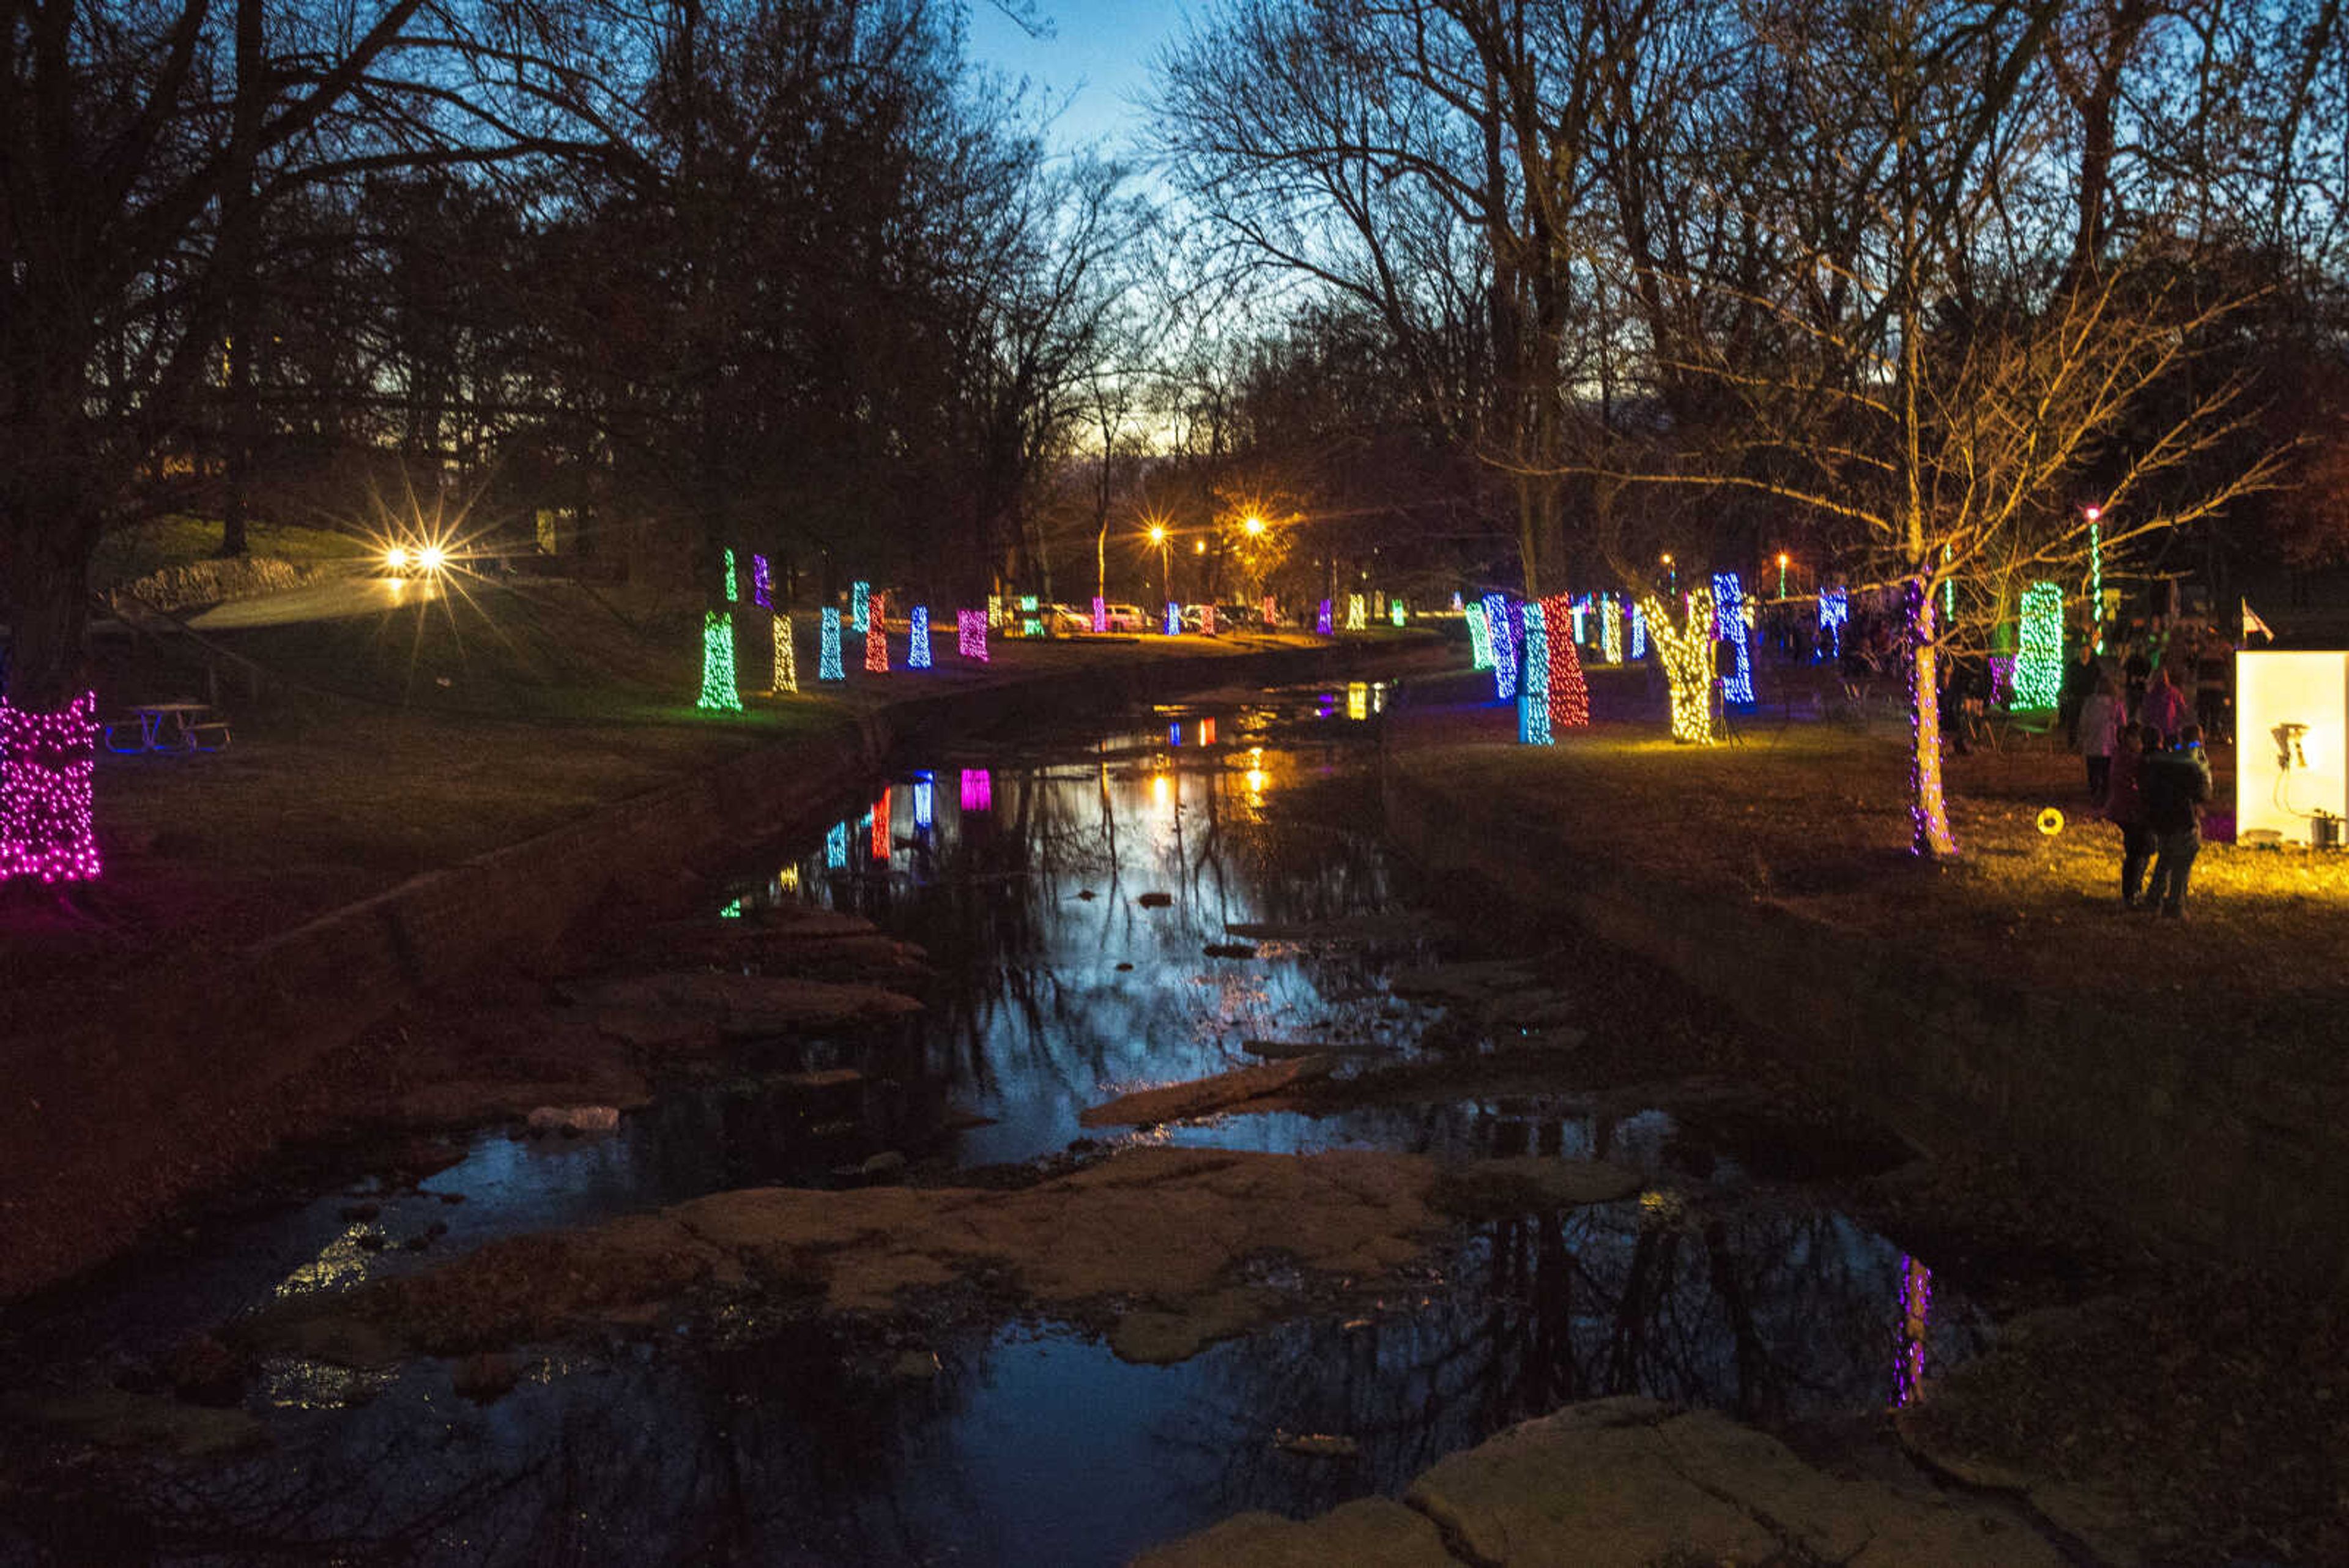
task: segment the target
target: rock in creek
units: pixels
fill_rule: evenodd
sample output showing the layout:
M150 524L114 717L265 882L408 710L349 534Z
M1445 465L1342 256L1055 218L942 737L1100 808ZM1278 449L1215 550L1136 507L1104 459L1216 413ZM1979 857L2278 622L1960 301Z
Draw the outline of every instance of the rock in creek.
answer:
M1360 1150L1301 1156L1143 1147L1037 1186L1008 1190L873 1186L837 1191L767 1188L714 1194L657 1213L625 1216L595 1229L505 1239L425 1273L368 1282L336 1297L294 1300L231 1331L245 1348L368 1365L395 1343L409 1351L454 1355L588 1331L647 1324L693 1301L802 1293L831 1311L891 1312L903 1290L947 1284L974 1274L1012 1288L1027 1302L1108 1325L1112 1347L1130 1359L1170 1362L1299 1308L1302 1294L1246 1283L1243 1261L1279 1252L1302 1271L1371 1291L1388 1287L1448 1226L1449 1167L1423 1157ZM1545 1162L1583 1175L1596 1190L1636 1190L1640 1178L1629 1170L1563 1160Z
M1302 1080L1326 1076L1333 1064L1325 1056L1308 1056L1129 1093L1080 1113L1081 1126L1154 1125L1209 1115L1284 1089Z
M1484 1003L1492 1000L1499 992L1530 989L1537 983L1529 964L1524 961L1493 960L1395 970L1390 977L1390 989L1394 995L1460 1002Z
M1240 1048L1247 1054L1270 1061L1286 1061L1325 1057L1392 1055L1399 1047L1371 1043L1345 1043L1323 1041L1290 1042L1247 1038Z
M1517 1426L1422 1473L1401 1504L1373 1499L1302 1522L1246 1513L1188 1539L1143 1554L1133 1568L1288 1568L1311 1563L1376 1563L1396 1568L1454 1568L1464 1561L1506 1568L1655 1568L1689 1563L1837 1563L1858 1568L2054 1568L2064 1559L2013 1520L1921 1484L1912 1488L1836 1478L1807 1464L1775 1438L1709 1411L1686 1414L1636 1397L1597 1400Z
M574 1002L596 1009L665 1010L713 1017L723 1033L740 1037L788 1033L903 1015L923 1009L916 999L874 986L718 972L673 972L566 984L565 991Z

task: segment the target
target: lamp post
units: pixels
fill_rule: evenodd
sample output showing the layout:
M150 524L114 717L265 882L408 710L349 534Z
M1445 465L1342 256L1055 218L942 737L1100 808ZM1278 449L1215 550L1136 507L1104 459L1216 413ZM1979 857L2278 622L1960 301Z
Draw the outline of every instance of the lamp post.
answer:
M1167 529L1162 524L1153 524L1148 530L1149 541L1158 548L1162 558L1162 599L1171 603L1171 562L1169 556L1170 548Z
M1778 574L1778 587L1777 597L1783 600L1786 596L1786 574L1789 564L1789 556L1785 552L1780 552L1775 558Z
M2103 630L2104 611L2101 583L2101 505L2090 504L2085 508L2085 517L2089 526L2090 543L2090 601L2095 654L2102 655L2106 649Z
M1670 591L1677 592L1677 573L1673 556L1668 552L1662 554L1660 558L1660 564L1667 570L1670 583Z

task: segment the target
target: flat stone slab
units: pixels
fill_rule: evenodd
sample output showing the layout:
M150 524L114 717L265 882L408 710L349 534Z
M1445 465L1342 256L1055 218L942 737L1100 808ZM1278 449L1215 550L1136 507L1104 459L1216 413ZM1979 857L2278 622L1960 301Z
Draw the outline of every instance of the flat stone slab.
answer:
M1330 945L1418 940L1444 933L1449 928L1433 917L1409 910L1388 913L1367 913L1306 921L1282 922L1226 922L1226 933L1235 939Z
M1293 1568L1336 1563L1457 1568L1686 1568L1690 1565L1832 1563L1863 1568L2053 1568L2065 1561L2049 1543L2012 1519L1921 1485L1913 1490L1834 1477L1805 1462L1775 1438L1713 1412L1682 1413L1644 1398L1613 1398L1578 1405L1512 1428L1422 1473L1401 1503L1370 1499L1303 1521L1249 1512L1136 1558L1135 1568Z
M1078 1117L1081 1126L1154 1125L1211 1115L1283 1090L1303 1080L1326 1075L1333 1064L1326 1056L1309 1055L1130 1093L1083 1110Z
M1485 1002L1503 992L1532 989L1537 982L1528 964L1514 961L1492 960L1395 970L1390 977L1390 988L1394 995L1454 1002Z

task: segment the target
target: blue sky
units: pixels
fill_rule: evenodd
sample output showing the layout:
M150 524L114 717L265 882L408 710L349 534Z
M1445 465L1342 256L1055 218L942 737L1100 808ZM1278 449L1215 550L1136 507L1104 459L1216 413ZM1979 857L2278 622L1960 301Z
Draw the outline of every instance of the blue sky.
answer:
M1025 76L1040 89L1043 102L1057 103L1074 96L1053 128L1053 139L1063 147L1102 140L1116 143L1129 140L1139 127L1139 117L1127 102L1147 87L1149 59L1178 33L1187 10L1182 0L1038 0L1038 10L1053 24L1054 36L1030 40L988 0L970 0L969 52L973 58L1014 78Z

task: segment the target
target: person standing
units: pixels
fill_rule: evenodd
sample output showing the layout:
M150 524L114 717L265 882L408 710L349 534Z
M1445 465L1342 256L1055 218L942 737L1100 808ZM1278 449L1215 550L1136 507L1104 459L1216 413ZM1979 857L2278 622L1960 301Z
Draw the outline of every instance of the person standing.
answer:
M2140 781L2146 823L2153 834L2157 857L2147 900L2168 918L2181 919L2191 867L2199 848L2199 825L2203 806L2211 794L2211 779L2199 725L2184 723L2172 749L2145 757Z
M2081 705L2076 721L2079 748L2085 759L2088 789L2091 799L2100 805L2106 798L2115 744L2121 724L2120 699L2110 678L2099 674Z
M2122 669L2125 678L2126 716L2132 721L2142 721L2142 704L2153 664L2146 654L2144 642L2134 639L2125 645Z
M2064 724L2066 744L2080 750L2081 717L2085 704L2097 688L2101 671L2095 654L2093 631L2082 640L2078 659L2065 665L2059 692L2059 717Z
M2145 748L2147 753L2164 753L2189 721L2190 709L2184 695L2171 680L2166 666L2154 668L2138 711L2138 718L2150 734Z
M2112 754L2103 812L2119 828L2122 836L2121 893L2124 908L2137 907L2147 866L2154 848L2153 832L2146 822L2140 783L2142 726L2132 722L2120 727Z

